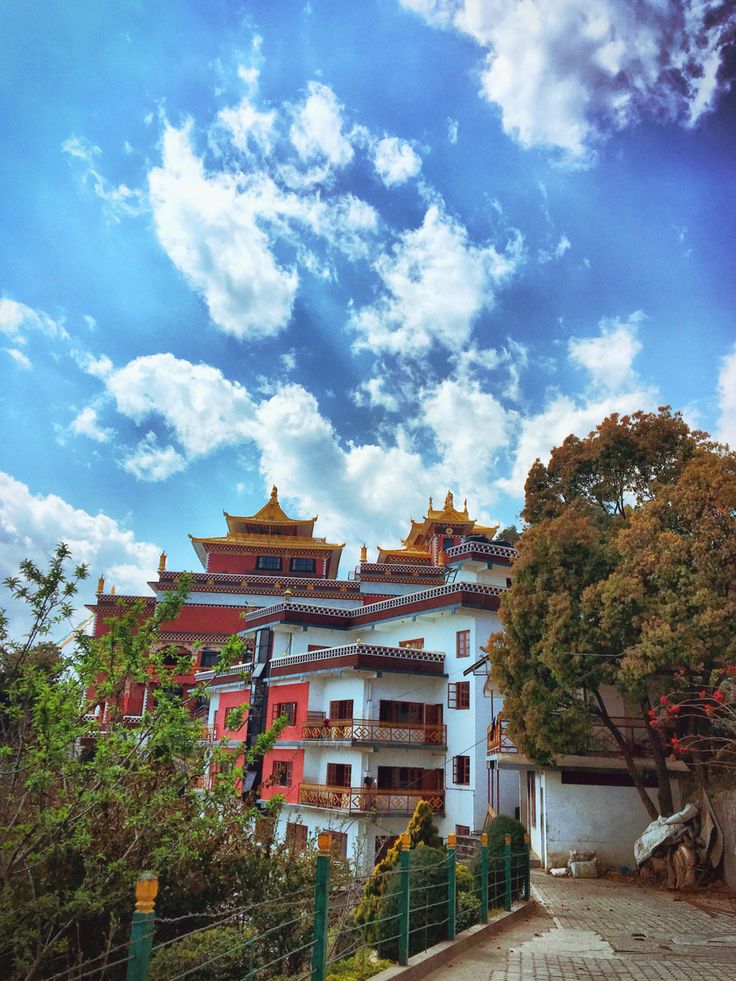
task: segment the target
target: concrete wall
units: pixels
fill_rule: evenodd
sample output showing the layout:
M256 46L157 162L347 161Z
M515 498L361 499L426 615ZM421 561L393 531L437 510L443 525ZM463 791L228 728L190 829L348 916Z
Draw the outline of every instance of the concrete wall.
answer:
M724 837L723 879L728 887L736 890L736 791L718 793L711 798L711 803L720 827Z

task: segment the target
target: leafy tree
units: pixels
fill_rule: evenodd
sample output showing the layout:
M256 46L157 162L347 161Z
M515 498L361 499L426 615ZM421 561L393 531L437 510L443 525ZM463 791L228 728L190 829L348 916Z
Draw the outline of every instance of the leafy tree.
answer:
M511 544L515 544L518 540L520 536L520 532L514 523L501 529L495 536L495 540L502 540L510 542Z
M381 916L381 899L386 889L390 877L389 873L398 865L402 849L401 834L385 856L376 866L372 874L365 885L363 895L356 911L355 919L358 924L369 924ZM434 823L433 813L428 802L419 800L405 830L410 835L410 845L412 849L422 845L431 848L438 848L442 846L442 840Z
M159 871L161 886L156 910L163 916L195 915L222 908L276 880L273 872L266 877L271 839L255 833L265 820L241 801L235 772L209 789L199 788L210 751L215 765L229 755L222 745L209 750L202 739L202 728L175 691L174 676L191 668L191 661L164 647L159 636L161 624L176 618L188 586L187 579L146 618L141 605L123 606L109 622L109 632L98 640L78 633L72 646L56 647L48 638L72 616L72 600L87 571L82 565L70 571L69 548L59 545L46 571L26 560L17 576L4 582L11 596L27 603L32 625L23 639L11 639L4 615L0 623L0 954L4 975L13 979L49 977L96 956L99 969L127 936L134 879L143 868ZM122 715L122 694L132 680L155 685L153 702L138 727L131 728ZM241 657L241 642L235 637L224 648L219 671ZM261 741L260 752L276 739L277 726ZM104 718L95 708L104 701L109 708ZM208 693L204 684L196 694Z
M627 714L637 716L657 773L659 813L672 813L672 798L667 769L668 747L651 721L652 701L661 689L662 672L670 672L686 658L691 669L705 657L701 629L713 664L729 654L724 639L733 625L733 613L724 608L725 580L735 578L731 527L726 518L735 457L707 439L707 434L689 429L680 414L663 407L658 412L608 417L585 440L570 436L553 452L546 468L537 460L527 477L524 516L529 526L520 539L514 581L500 604L505 632L490 639L494 678L505 695L504 712L512 737L528 756L541 764L594 746L595 733L607 732L620 752L649 815L656 818L658 809L647 793L634 750L607 704L613 693L625 702ZM698 498L710 480L724 497L719 505L706 493L707 504L698 505ZM719 542L716 564L721 563L720 579L709 559L710 542Z

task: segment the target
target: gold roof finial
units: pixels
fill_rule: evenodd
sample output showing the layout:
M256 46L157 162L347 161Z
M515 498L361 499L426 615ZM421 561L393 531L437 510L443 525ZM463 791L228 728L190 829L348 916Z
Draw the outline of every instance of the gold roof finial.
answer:
M444 552L440 551L438 558L437 565L439 567L444 567L445 563L444 556Z
M430 496L428 502L428 511L432 511L433 509L433 500L432 496Z
M445 510L454 509L454 501L452 492L448 490L447 496L446 497L444 506Z
M361 546L360 555L360 562L367 562L367 547L365 543Z
M167 555L165 551L162 551L160 555L159 562L158 571L160 572L166 570L166 565Z
M98 580L97 589L97 593L99 594L104 592L105 584L105 578L101 575Z
M271 500L276 501L278 500L278 490L276 485L274 484L272 487L271 493L270 498L271 496Z
M111 588L111 595L115 595L116 593L116 587L114 583Z
M467 498L465 498L464 501L464 512L463 512L466 516L468 513L468 505Z

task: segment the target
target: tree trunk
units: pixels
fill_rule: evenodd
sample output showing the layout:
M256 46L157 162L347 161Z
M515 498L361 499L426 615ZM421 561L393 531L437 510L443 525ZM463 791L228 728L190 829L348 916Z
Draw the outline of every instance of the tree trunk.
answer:
M659 816L657 808L647 792L642 774L637 768L629 747L618 728L612 720L607 711L603 700L597 689L591 689L598 704L598 708L601 719L613 736L620 749L630 775L647 813L652 821Z
M640 707L644 721L657 776L658 782L658 798L660 813L667 817L674 813L674 807L670 780L664 751L658 731L652 726L648 713L651 707L650 699L646 697L640 701Z

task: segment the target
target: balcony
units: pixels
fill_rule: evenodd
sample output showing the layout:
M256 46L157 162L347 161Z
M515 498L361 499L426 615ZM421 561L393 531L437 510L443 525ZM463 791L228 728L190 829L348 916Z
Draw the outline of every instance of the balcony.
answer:
M420 799L426 801L434 813L443 813L445 804L444 790L387 789L362 787L356 788L301 783L298 802L303 805L342 811L348 813L367 813L411 815Z
M341 667L350 667L358 669L393 671L443 676L445 656L443 652L357 643L277 657L271 661L271 677L279 677Z
M622 757L622 750L610 731L602 722L595 722L592 727L585 745L576 752L567 755L603 757ZM611 716L611 720L620 731L629 750L634 757L647 757L651 755L644 721L640 718ZM501 755L518 754L519 750L507 734L507 723L501 711L487 728L487 755Z
M333 721L308 723L302 727L301 739L313 743L324 741L348 742L352 744L375 744L384 746L415 747L423 748L430 747L446 748L447 738L447 725L408 724L364 719L349 719Z

